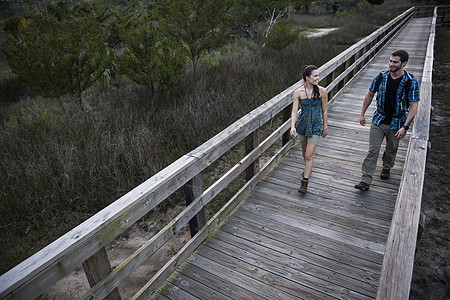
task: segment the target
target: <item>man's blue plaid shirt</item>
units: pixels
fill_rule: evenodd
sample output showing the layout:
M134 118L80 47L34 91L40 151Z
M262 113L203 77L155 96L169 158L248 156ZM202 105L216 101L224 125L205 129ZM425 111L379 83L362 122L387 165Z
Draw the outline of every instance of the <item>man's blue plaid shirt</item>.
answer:
M409 92L409 102L415 102L420 101L420 90L419 81L413 76L406 71L399 85L397 92L395 112L393 116L390 129L397 130L403 126L406 120L408 107L407 106L407 102L406 93L404 89L405 84L408 80L412 80ZM385 111L384 107L386 98L386 90L387 80L390 75L390 71L382 71L374 78L369 88L370 92L377 93L377 109L373 116L372 121L375 125L379 125L385 118ZM383 76L377 92L375 92L376 83L379 76Z

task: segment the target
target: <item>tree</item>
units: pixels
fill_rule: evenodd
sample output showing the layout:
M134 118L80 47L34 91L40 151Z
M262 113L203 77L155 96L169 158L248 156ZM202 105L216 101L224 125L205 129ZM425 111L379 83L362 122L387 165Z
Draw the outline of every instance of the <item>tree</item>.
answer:
M106 36L100 23L94 17L91 13L82 16L71 18L62 24L61 29L65 31L62 34L62 39L66 35L68 39L66 47L69 48L66 54L68 56L70 63L68 67L70 82L70 91L77 96L81 109L83 109L82 102L82 92L89 88L101 78L106 70L110 68L114 56L107 45Z
M311 0L297 0L293 2L293 7L295 10L299 10L303 8L304 9L306 14L310 13L309 12L309 9L312 4L315 1Z
M230 5L229 1L203 0L157 0L155 3L156 15L159 25L177 38L186 51L186 55L192 61L193 76L196 77L196 71L200 58L206 51L218 48L228 40L229 17L228 10Z
M277 12L285 9L289 5L290 1L257 0L236 0L234 4L231 9L232 28L238 29L247 34L254 39L256 36L257 32L256 28L257 24L266 19L275 11Z
M274 24L268 34L266 38L266 45L276 50L280 50L286 47L290 44L296 40L300 32L298 28L293 31L291 24L285 21L281 21Z
M55 47L59 43L58 39L54 34L50 34L51 28L58 29L56 20L51 18L43 18L39 23L34 33L29 32L25 32L20 40L11 35L7 36L12 46L7 49L3 49L9 65L14 73L18 75L20 80L33 87L45 97L58 98L64 113L65 111L61 101L61 96L69 92L68 78L65 67L69 63L65 55L65 51L64 47Z
M119 58L119 66L123 73L136 83L150 87L154 95L160 89L171 87L178 83L185 72L186 59L183 53L183 50L175 38L167 35L158 27L146 18L145 14L138 16L136 22L125 30L120 30L120 37L124 41L125 53Z
M18 16L11 16L7 18L2 22L3 32L6 34L8 34L14 37L15 39L20 40L24 31L28 30L33 27L33 23L32 20L28 20L22 17Z
M69 92L76 95L81 109L84 110L82 103L82 92L94 84L102 75L111 62L112 56L108 50L101 27L91 15L76 16L75 14L68 14L64 20L59 20L52 16L44 16L36 18L36 30L32 32L25 32L21 41L9 36L11 46L7 49L3 49L6 55L8 63L14 73L18 75L19 79L34 87L44 96L58 99L64 112L64 107L61 101L61 97Z

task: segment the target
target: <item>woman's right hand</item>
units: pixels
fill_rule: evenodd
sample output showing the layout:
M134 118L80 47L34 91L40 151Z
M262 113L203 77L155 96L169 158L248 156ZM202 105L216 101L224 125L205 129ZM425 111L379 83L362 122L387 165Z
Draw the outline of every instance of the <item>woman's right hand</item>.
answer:
M294 127L292 127L290 131L290 135L293 139L294 138L297 136L296 128Z

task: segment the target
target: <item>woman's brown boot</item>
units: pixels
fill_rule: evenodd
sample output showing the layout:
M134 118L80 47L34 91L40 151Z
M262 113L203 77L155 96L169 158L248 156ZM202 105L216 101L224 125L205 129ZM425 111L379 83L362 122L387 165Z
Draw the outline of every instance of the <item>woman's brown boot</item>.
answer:
M301 185L298 191L299 192L302 194L306 194L307 190L308 182L309 181L304 179L301 181Z

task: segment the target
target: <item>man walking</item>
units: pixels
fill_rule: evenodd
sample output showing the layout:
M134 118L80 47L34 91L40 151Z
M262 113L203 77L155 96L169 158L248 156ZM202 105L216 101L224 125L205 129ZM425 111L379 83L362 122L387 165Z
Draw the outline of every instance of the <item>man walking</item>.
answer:
M383 166L380 176L381 179L385 180L389 178L390 170L394 165L397 151L400 140L404 138L409 127L417 112L418 104L420 97L419 81L404 69L409 57L408 53L403 50L397 50L390 55L389 66L389 70L381 72L375 76L364 99L360 117L360 124L365 127L366 123L364 114L370 105L372 101L374 94L377 93L377 108L373 116L370 129L369 144L369 150L362 165L362 173L361 182L354 187L364 191L369 189L376 168L378 156L383 139L386 137L386 148L382 156Z

